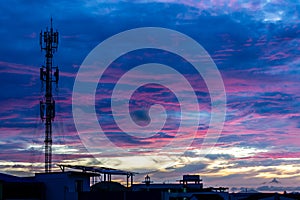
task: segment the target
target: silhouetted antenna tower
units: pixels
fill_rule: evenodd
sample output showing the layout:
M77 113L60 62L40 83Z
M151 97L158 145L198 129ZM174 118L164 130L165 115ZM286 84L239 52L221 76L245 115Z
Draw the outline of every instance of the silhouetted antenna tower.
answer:
M52 95L52 84L55 83L57 87L59 76L59 71L57 66L55 67L52 66L52 60L54 52L56 52L58 47L58 31L53 32L52 21L52 17L51 20L51 25L50 30L46 29L46 31L41 31L40 36L40 42L41 50L46 52L45 56L46 58L46 66L42 66L40 69L40 79L42 82L42 89L44 84L46 85L45 90L45 94L44 99L40 101L40 116L43 121L45 121L45 138L44 142L45 146L45 172L50 174L52 165L52 122L55 116L55 102Z

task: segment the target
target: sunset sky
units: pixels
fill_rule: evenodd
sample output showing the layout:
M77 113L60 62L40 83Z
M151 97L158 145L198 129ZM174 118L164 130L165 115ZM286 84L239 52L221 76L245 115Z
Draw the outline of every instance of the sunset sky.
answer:
M289 189L300 191L300 27L300 2L277 0L246 1L242 0L223 0L201 1L186 0L120 1L86 0L64 1L12 0L0 2L1 43L0 50L0 120L0 172L18 175L27 175L44 171L44 125L40 119L39 102L44 95L39 75L39 67L44 64L45 53L40 51L39 40L39 32L49 26L52 15L54 28L58 30L60 35L58 51L54 55L54 66L59 65L60 77L58 88L53 90L56 106L56 117L53 123L53 163L77 164L91 166L104 166L142 172L134 178L137 182L142 181L145 173L149 173L155 182L174 181L179 180L183 174L200 174L203 178L205 186L249 187L263 190L263 186L275 177L281 182L277 187L295 187ZM210 91L206 81L187 60L173 53L158 49L138 49L117 57L98 80L92 78L95 74L88 73L83 75L87 82L96 84L95 110L98 121L104 133L99 135L99 130L90 126L90 119L84 115L80 123L87 128L85 134L80 132L75 124L72 109L72 98L76 76L93 49L102 42L115 35L124 31L144 27L154 27L170 29L181 33L194 40L204 48L215 64L222 79L226 96L226 115L221 134L217 136L215 144L208 154L204 154L205 148L204 142L210 128L212 105ZM137 87L130 97L128 110L133 121L140 127L162 122L154 113L147 114L154 104L159 111L163 110L166 116L163 128L152 134L139 137L137 132L125 134L115 121L111 107L111 97L117 84ZM158 63L173 68L189 82L194 92L187 89L181 80L173 74L164 73L159 70L150 70L153 74L141 74L141 70L125 77L124 75L135 67L151 63ZM183 106L178 97L179 93L188 99ZM178 91L171 89L159 81L160 77ZM118 51L112 47L105 50L108 55ZM136 85L139 80L147 80L150 84ZM190 101L196 94L197 108ZM171 40L181 45L181 40L175 37ZM196 125L193 121L199 114L200 120ZM133 45L133 41L124 41L124 45ZM154 42L155 36L144 39ZM87 96L80 102L90 101ZM188 115L182 114L185 107ZM124 128L133 128L125 123ZM196 128L196 133L191 133L191 129ZM119 90L120 99L124 93ZM101 62L102 53L97 61ZM122 77L124 82L117 82ZM85 142L85 135L90 140ZM125 116L120 115L121 122ZM186 126L180 129L184 122Z

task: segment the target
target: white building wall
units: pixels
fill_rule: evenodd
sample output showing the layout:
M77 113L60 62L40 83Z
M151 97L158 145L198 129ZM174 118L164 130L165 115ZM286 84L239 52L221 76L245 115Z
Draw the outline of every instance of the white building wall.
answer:
M45 184L46 190L46 200L77 200L78 198L78 191L76 191L76 181L82 181L82 191L90 191L90 177L87 175L83 173L63 172L60 173L38 174L37 173L35 177L37 181L42 182Z

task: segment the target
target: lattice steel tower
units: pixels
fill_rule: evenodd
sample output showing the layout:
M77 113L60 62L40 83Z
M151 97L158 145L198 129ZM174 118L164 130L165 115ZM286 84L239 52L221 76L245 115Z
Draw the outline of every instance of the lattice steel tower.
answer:
M52 84L55 83L57 87L59 76L59 72L58 67L53 67L52 64L53 54L57 51L58 45L58 31L53 32L52 21L52 17L51 20L51 25L50 30L46 29L46 31L41 31L40 36L40 42L41 50L46 52L45 56L46 60L45 65L40 68L40 79L42 83L42 90L45 84L45 94L43 100L40 101L40 115L41 119L45 122L45 138L44 142L45 146L45 172L50 174L52 165L52 122L55 116L55 102L52 95Z

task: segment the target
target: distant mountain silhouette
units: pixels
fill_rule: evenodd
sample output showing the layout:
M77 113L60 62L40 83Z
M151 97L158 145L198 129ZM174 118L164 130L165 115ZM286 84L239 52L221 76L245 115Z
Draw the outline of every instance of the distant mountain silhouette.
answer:
M269 181L264 182L258 185L257 186L257 187L248 188L244 187L237 188L235 187L231 188L231 191L235 193L253 193L268 192L272 191L274 192L293 191L298 191L300 190L300 186L286 186L284 185L285 183L278 180L278 178L274 178Z
M274 178L269 182L265 182L261 183L262 185L271 184L278 184L282 183L275 178Z
M274 183L279 184L280 183L276 178L272 178L274 179L268 183Z

